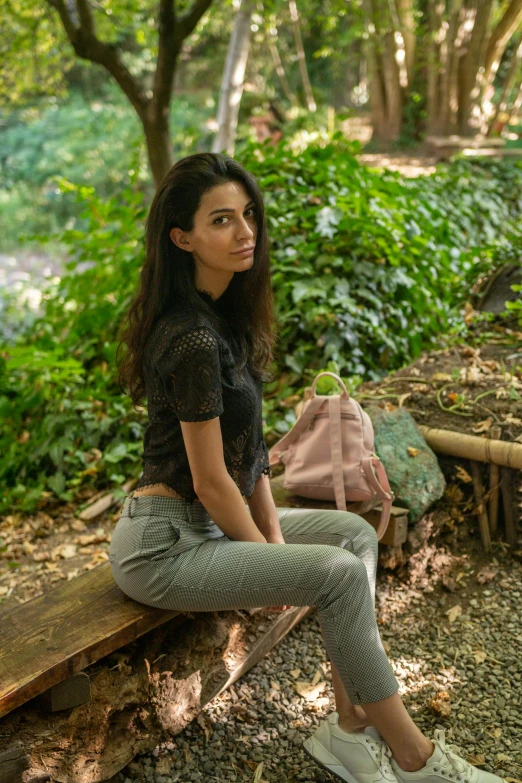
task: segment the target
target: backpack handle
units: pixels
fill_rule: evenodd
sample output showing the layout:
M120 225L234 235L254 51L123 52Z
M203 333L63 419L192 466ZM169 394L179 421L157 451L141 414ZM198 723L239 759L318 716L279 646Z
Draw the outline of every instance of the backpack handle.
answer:
M316 387L318 380L321 376L330 376L334 378L339 384L343 390L340 396L345 399L349 399L350 397L345 385L344 381L336 374L332 372L328 371L323 371L316 375L313 382L311 389L311 397L316 396Z

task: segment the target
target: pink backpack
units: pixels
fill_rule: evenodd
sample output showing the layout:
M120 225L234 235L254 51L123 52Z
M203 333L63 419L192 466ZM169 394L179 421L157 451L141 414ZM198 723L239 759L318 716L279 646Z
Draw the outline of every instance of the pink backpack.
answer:
M314 379L309 400L305 401L300 415L292 429L269 449L270 467L282 461L285 466L283 488L294 494L309 498L323 500L336 500L337 510L346 510L346 501L363 502L358 511L364 513L382 501L381 517L377 530L377 539L381 540L388 526L391 508L394 497L384 467L374 451L374 432L371 418L349 394L342 379L333 372L321 372ZM324 375L329 375L336 379L344 391L339 395L317 395L315 391L318 379Z

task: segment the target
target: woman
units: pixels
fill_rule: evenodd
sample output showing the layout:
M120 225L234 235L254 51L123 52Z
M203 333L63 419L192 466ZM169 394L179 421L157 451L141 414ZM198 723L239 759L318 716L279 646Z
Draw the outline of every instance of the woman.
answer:
M134 404L147 397L149 420L144 439L143 473L133 494L126 498L109 549L114 580L129 597L150 606L183 611L214 611L263 606L317 606L325 647L331 662L336 708L303 745L313 759L344 781L465 781L499 783L501 778L474 768L445 746L444 732L439 730L433 743L413 723L398 693L399 686L381 642L374 609L377 544L375 529L360 516L339 510L276 508L270 491L268 454L262 431L262 387L275 340L267 229L262 196L255 178L233 159L221 154L201 153L181 159L167 174L152 202L146 229L146 259L141 271L140 289L129 311L129 324L122 340L128 349L118 377L130 390Z

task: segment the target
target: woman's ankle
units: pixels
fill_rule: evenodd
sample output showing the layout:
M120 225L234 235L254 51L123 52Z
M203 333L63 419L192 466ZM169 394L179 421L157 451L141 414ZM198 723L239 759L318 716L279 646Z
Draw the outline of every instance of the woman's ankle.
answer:
M410 772L418 771L424 767L434 751L435 747L433 743L429 740L426 741L430 744L425 747L417 749L406 757L404 756L396 757L393 753L393 758L402 770Z

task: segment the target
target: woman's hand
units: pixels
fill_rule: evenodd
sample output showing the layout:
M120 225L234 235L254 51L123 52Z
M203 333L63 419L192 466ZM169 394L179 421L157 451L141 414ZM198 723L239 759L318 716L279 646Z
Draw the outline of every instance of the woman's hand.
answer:
M285 542L283 537L280 532L278 533L273 533L266 537L267 539L267 543L284 544ZM284 606L266 607L271 611L284 611L292 607L289 605L282 605Z

